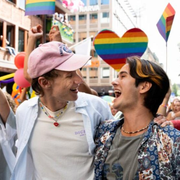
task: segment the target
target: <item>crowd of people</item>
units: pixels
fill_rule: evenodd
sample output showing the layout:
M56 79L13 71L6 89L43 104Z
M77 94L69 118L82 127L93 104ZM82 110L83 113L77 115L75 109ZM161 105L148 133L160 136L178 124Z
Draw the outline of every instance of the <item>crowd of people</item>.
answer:
M124 179L128 180L137 179L180 179L180 132L172 126L176 126L168 118L167 104L169 99L170 89L169 81L168 77L162 68L151 61L143 60L136 56L128 57L126 63L120 70L117 78L111 83L114 88L115 99L111 108L104 100L98 97L96 92L88 86L81 76L80 68L84 66L91 57L86 55L81 55L75 54L63 43L57 26L53 26L50 31L49 36L50 42L42 44L38 47L34 48L37 39L43 36L42 26L38 26L29 31L28 47L26 53L24 65L24 74L26 79L30 82L33 89L36 93L36 97L23 101L18 107L14 114L4 94L0 90L0 133L1 155L4 163L0 167L0 179L7 180L39 180L43 179L52 180L85 180ZM172 108L173 114L173 119L179 116L176 111L178 108L177 100Z

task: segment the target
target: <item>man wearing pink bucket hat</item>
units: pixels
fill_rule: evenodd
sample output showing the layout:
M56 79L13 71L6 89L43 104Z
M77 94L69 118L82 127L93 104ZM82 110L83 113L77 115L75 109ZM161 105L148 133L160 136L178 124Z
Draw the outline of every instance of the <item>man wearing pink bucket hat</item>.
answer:
M34 179L38 180L42 179L53 180L57 179L64 180L82 180L93 179L94 175L93 166L95 145L94 140L95 132L98 126L102 121L113 118L107 103L100 98L96 96L78 92L78 88L82 81L81 77L75 71L86 64L91 57L89 56L75 54L62 43L55 41L53 41L39 46L29 55L27 71L31 79L31 85L37 96L29 100L23 102L17 109L16 114L17 132L18 136L16 162L14 170L12 174L12 180L30 180ZM32 39L36 37L28 37Z

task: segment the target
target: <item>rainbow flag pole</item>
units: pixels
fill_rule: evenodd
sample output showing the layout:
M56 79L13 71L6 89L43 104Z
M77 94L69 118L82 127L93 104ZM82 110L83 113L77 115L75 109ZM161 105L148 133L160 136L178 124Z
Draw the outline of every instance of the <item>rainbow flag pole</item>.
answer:
M167 61L168 63L167 58L167 43L169 36L173 21L174 20L175 12L174 8L172 7L170 3L169 2L165 9L162 15L157 24L157 27L161 35L164 39L166 42L166 74L167 72L167 66L168 64Z
M55 12L55 0L26 0L25 13L25 15L37 15L54 14Z

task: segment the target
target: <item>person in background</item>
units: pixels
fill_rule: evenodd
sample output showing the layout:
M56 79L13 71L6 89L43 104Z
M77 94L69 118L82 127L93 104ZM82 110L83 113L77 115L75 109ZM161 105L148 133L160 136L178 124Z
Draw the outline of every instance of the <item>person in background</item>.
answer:
M95 172L95 180L108 179L122 179L126 180L139 179L180 179L180 136L180 132L171 126L166 126L164 129L152 120L156 117L156 113L165 96L169 89L169 80L166 74L162 68L153 62L146 60L142 60L138 57L128 57L125 65L120 69L118 77L112 84L114 86L115 98L113 106L116 109L122 111L124 118L116 121L112 120L106 121L99 126L96 136L96 141Z
M175 97L177 98L174 98L174 99L171 106L172 106L172 111L170 111L167 115L167 120L175 120L180 119L180 102L179 98Z
M160 126L164 127L168 125L170 125L179 130L180 130L180 118L175 120L173 119L171 120L166 118L166 117L168 113L167 107L168 109L168 104L171 92L171 89L169 89L169 90L165 96L161 105L159 106L157 114L165 117L166 119L166 121L162 123L162 125ZM172 106L171 106L173 110L173 101L171 104ZM180 116L180 115L177 114L180 112L175 113L179 116ZM169 112L171 112L170 110Z
M16 54L16 53L15 49L11 46L10 45L9 41L6 39L5 38L6 44L6 48L10 54L11 55L15 56ZM3 35L0 35L0 40L3 41Z

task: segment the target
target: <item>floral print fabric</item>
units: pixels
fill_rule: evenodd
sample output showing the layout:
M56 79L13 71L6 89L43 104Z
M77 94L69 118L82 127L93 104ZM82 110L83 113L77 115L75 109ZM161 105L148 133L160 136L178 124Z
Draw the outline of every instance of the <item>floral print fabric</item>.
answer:
M180 179L180 131L170 126L167 126L163 128L158 125L152 121L150 124L148 129L144 136L139 148L138 159L139 167L134 179L138 179L142 180L146 179L151 180L161 179L172 180L176 180ZM104 179L103 174L104 176L104 164L113 140L117 131L123 123L124 121L123 119L115 121L113 120L106 121L102 123L99 127L97 132L95 141L97 146L96 148L95 165L95 179L98 180Z

